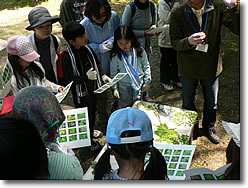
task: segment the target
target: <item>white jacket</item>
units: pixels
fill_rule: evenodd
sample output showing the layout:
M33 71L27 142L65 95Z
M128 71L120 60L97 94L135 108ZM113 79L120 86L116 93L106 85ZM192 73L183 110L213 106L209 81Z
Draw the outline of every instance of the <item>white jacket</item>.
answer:
M176 1L172 7L172 9L169 5L165 0L160 0L159 4L158 13L159 16L158 27L164 27L165 29L158 37L158 46L168 48L172 48L169 34L170 18L171 12L176 8L180 6L180 3Z
M50 34L50 48L51 60L54 73L57 83L58 83L57 66L58 55L57 55L60 51L61 42L59 38L58 37L54 35L56 37L58 44L58 48L56 52L55 49L55 45L52 37ZM38 53L37 47L35 43L34 32L28 36L31 41L32 44L35 51ZM39 62L40 62L40 59L35 60Z
M36 76L35 75L33 71L29 68L24 72L28 77L30 80L30 85L28 83L24 78L24 82L25 86L38 86L44 87L51 91L52 92L57 93L59 88L62 86L56 84L52 82L51 82L45 78L45 72L42 66L39 62L36 62L34 61L41 69L44 74L44 78L40 81L40 79ZM11 78L11 88L13 92L14 96L20 89L17 87L17 83L15 75L13 74Z

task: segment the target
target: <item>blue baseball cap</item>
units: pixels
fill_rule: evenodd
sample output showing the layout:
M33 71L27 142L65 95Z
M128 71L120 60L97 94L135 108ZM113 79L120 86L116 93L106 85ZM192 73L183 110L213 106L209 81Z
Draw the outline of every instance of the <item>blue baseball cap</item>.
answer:
M138 109L132 108L124 108L122 109L116 110L116 111L112 113L108 121L106 136L107 138L107 142L111 144L122 144L133 143L151 141L153 138L153 134L151 121L145 112L142 111ZM125 137L121 138L121 134L125 131L129 131L130 130L139 130L140 132L140 136Z

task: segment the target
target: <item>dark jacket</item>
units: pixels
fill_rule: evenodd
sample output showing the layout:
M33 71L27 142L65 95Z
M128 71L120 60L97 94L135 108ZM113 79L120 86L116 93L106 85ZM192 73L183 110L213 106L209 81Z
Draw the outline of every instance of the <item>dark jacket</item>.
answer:
M104 73L99 63L99 61L97 57L94 52L90 49L93 55L93 57L87 48L86 47L82 47L78 50L76 50L72 45L71 48L75 58L77 68L80 75L81 76L75 76L73 73L72 63L71 58L68 52L65 52L62 58L64 80L64 84L66 85L70 83L72 81L74 81L71 87L74 102L75 106L81 103L77 100L78 96L78 92L76 90L76 85L80 84L82 89L82 91L85 96L89 94L95 94L92 92L98 89L96 81L92 80L89 80L86 74L88 70L92 67L95 69L93 65L92 66L93 58L94 58L97 64L98 69L101 77ZM101 84L103 84L102 79L101 80ZM88 58L92 61L90 62Z
M214 78L219 75L222 71L222 60L220 54L221 30L222 24L234 33L239 34L239 5L231 9L227 9L225 5L222 0L206 0L205 11L202 17L202 27L201 31L203 31L206 20L206 17L208 17L207 21L206 30L206 42L208 45L208 49L207 53L198 51L196 51L194 47L190 46L187 39L190 35L196 33L192 27L192 25L199 31L196 32L200 32L200 27L197 18L190 7L185 3L178 8L172 13L171 18L170 35L172 47L176 49L178 53L177 54L179 74L184 77L188 78L192 78L209 79ZM189 16L192 23L191 24L189 20Z
M69 21L75 21L80 22L84 17L84 11L86 3L86 0L63 0L60 5L60 18L61 18L59 22L63 28Z

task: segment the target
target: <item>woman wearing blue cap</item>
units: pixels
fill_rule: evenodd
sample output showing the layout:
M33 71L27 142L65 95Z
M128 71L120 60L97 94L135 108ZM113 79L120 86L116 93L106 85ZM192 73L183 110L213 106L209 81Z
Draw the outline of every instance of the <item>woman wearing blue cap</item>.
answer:
M167 166L163 156L153 145L153 136L152 125L150 120L148 116L142 111L138 109L130 108L125 108L116 111L112 113L109 119L106 133L107 141L109 147L101 157L97 163L95 167L95 171L94 180L168 180L167 173ZM110 159L110 155L114 155L120 169L115 170L111 170ZM144 163L145 155L150 152L150 158L146 164Z

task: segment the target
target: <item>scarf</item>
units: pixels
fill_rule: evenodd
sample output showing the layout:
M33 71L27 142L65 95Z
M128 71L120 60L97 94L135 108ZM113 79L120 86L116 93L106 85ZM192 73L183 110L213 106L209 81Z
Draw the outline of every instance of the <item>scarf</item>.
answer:
M122 53L122 59L127 73L131 81L131 87L135 90L137 91L140 90L141 86L141 82L139 76L138 71L137 54L135 49L133 47L132 49L132 62L130 63L126 55L127 54Z
M98 89L101 85L101 80L97 64L94 56L90 48L87 45L85 46L89 53L92 58L92 59L90 58L88 53L83 55L86 55L88 60L93 68L93 69L97 71L97 77L96 84L97 82L97 87ZM74 76L80 76L80 74L76 65L76 63L75 56L69 44L68 46L68 52L71 60L73 73ZM78 103L80 103L80 97L82 97L88 94L86 84L84 81L85 90L86 88L86 93L82 91L82 86L81 84L77 84L76 86L76 90ZM81 66L82 68L81 72L84 73L83 66ZM81 59L80 57L80 61L82 61ZM81 62L82 64L84 63L82 62ZM92 61L93 58L93 63Z
M40 134L44 143L46 147L51 143L57 142L57 138L59 137L58 129L65 119L64 113L63 112L54 94L47 89L42 87L32 86L24 88L17 93L13 105L11 114L20 118L26 119L31 121L35 126Z

